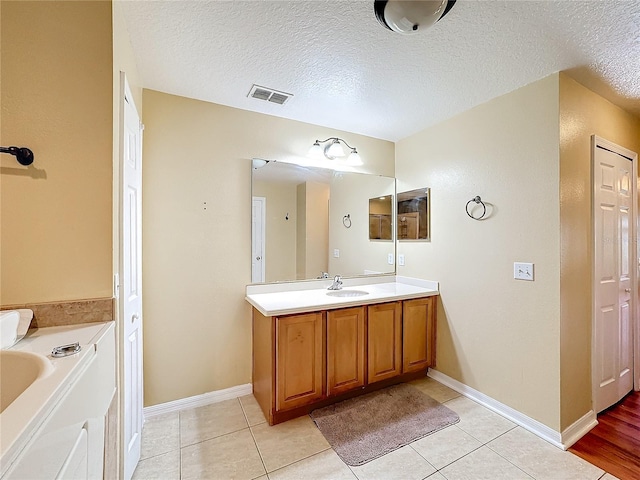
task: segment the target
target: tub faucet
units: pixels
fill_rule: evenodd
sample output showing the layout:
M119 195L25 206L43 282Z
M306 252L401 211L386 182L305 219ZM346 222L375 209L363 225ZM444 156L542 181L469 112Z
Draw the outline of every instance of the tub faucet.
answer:
M342 280L340 275L336 275L334 278L334 280L332 285L328 287L328 290L338 290L342 289Z

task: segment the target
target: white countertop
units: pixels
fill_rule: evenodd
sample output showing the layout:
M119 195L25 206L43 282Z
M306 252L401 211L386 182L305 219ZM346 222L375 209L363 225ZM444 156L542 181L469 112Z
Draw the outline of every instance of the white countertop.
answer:
M347 279L343 281L343 290L359 290L369 292L365 295L350 297L336 297L327 295L327 287L333 283L331 279L327 280L308 282L297 282L263 285L251 285L247 286L246 300L261 313L265 316L274 316L301 313L322 310L328 310L352 306L366 305L439 295L439 287L437 282L397 276L383 276L385 277Z

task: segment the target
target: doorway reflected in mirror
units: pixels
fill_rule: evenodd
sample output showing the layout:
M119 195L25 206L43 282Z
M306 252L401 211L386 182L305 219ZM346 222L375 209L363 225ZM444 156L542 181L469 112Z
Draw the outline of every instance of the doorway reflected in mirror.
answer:
M397 237L399 241L426 240L430 240L430 189L426 187L417 189L397 194Z
M392 240L392 219L393 211L392 196L388 195L369 199L369 240Z

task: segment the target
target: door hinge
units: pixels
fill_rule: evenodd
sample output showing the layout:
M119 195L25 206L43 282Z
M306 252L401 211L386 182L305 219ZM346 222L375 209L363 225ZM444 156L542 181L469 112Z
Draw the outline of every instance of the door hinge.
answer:
M115 299L119 298L119 290L120 286L119 281L119 274L116 273L114 276L113 283L113 295Z

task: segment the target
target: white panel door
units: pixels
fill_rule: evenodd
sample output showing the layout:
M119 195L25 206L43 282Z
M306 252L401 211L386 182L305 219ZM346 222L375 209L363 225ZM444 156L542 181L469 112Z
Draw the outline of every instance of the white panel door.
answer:
M265 281L265 229L266 207L266 197L252 197L252 283L259 283Z
M124 129L122 137L123 142L122 159L121 220L121 263L120 267L121 283L120 289L121 337L121 428L123 476L125 480L131 479L140 457L142 425L143 393L142 362L142 305L141 244L142 176L142 126L128 85L122 73L121 87L124 94L122 107Z
M635 284L634 253L632 249L634 234L635 188L633 162L628 158L594 143L594 199L595 261L594 364L594 408L599 412L617 402L633 388L633 344L634 300L632 294Z

